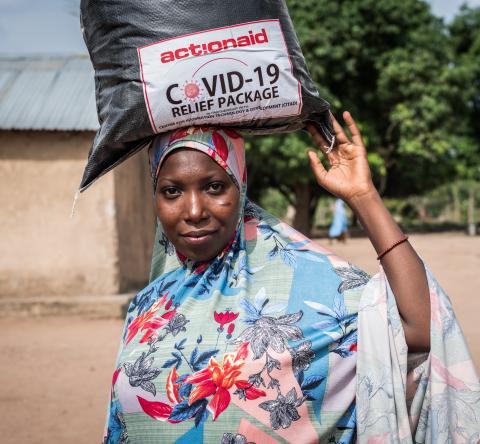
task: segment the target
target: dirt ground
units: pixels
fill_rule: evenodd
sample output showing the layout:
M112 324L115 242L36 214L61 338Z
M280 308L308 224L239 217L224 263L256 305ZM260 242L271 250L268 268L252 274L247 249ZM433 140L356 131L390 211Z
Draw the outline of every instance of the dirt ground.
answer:
M54 444L58 443L81 444L100 443L102 434L110 382L122 324L122 320L94 320L61 317L57 318L23 319L0 319L0 378L2 382L0 392L0 443L5 444ZM477 317L480 312L480 237L470 238L459 233L453 234L418 235L411 237L412 243L450 296L476 362L480 366L480 324ZM377 265L374 252L367 239L349 239L345 245L336 243L330 246L332 250L371 273L375 273ZM328 241L322 240L323 245L328 246Z

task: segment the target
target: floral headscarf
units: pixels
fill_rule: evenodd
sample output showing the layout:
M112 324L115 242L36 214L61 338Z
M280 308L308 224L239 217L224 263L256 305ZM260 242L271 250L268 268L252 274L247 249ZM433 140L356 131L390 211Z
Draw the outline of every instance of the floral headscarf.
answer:
M199 127L193 127L186 129L182 129L157 136L153 141L149 151L150 167L154 189L156 189L158 175L163 161L169 153L176 149L183 148L189 148L198 150L206 154L221 166L231 178L239 190L243 195L246 188L246 171L244 147L244 140L236 131L228 129L207 128Z

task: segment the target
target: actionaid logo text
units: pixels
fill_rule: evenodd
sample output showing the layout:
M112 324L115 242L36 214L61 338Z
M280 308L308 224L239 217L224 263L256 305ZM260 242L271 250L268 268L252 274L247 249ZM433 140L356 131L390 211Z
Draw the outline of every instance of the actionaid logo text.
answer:
M235 38L229 38L220 40L216 40L206 43L197 44L192 42L187 46L173 50L160 53L160 59L162 63L169 63L176 60L199 56L205 54L220 52L232 48L253 46L259 44L268 43L268 37L265 27L260 32L256 33L250 30L247 35L243 35Z

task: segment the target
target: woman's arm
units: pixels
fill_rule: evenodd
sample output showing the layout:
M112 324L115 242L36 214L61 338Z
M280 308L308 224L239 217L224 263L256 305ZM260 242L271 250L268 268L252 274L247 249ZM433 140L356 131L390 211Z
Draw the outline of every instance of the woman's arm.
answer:
M402 243L383 256L381 262L393 291L402 320L407 344L411 351L428 351L430 343L430 301L429 290L424 265L411 245L408 241ZM347 202L359 219L375 249L379 254L391 246L393 242L402 238L403 234L387 209L377 191L373 189L371 193L356 198Z
M394 243L403 238L403 233L385 206L372 181L365 148L359 131L350 113L344 112L344 119L352 136L351 142L338 123L332 116L337 139L336 147L328 154L324 138L313 128L308 128L316 143L328 160L329 170L325 169L315 152L309 151L310 163L318 183L328 191L345 201L356 214L378 254L382 253ZM421 260L409 242L402 243L383 256L381 261L394 294L403 324L407 345L411 351L428 351L430 346L430 300L428 284L425 269Z

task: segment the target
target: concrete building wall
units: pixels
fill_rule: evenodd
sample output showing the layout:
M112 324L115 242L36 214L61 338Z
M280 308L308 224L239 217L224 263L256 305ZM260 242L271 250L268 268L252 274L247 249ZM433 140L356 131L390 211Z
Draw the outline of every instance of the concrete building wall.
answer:
M116 212L118 268L120 280L119 284L121 292L136 290L144 287L150 273L152 250L155 234L155 221L153 191L148 164L148 157L145 149L113 170L114 180L114 195Z
M77 203L74 217L70 218L73 199L79 183L93 136L90 132L79 133L28 131L0 131L0 296L89 295L106 295L141 288L148 278L154 231L154 219L145 153L135 156L104 177L82 194Z

